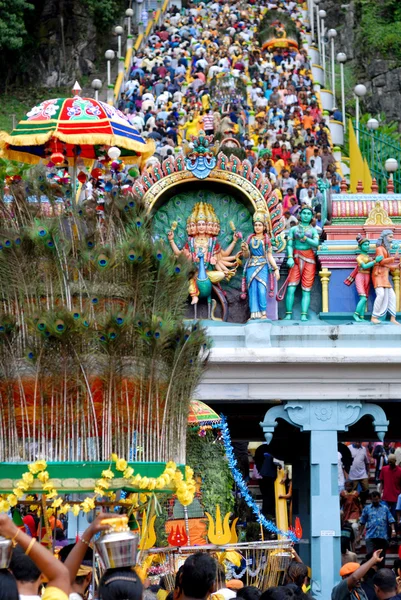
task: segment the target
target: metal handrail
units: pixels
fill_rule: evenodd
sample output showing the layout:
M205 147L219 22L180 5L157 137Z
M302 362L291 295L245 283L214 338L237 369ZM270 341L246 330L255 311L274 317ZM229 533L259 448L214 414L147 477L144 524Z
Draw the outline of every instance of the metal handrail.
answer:
M372 175L377 181L379 188L379 193L386 193L387 187L388 174L385 168L385 163L388 158L395 158L400 166L401 164L401 146L388 135L371 131L365 125L361 124L354 130L359 131L359 144L362 155L367 161ZM401 193L401 172L400 169L393 174L395 193Z

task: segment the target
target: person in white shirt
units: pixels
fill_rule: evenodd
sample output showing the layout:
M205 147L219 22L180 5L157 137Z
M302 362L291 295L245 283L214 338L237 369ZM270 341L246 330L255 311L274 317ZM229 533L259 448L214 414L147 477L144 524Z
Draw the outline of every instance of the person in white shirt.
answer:
M296 95L294 94L287 94L285 97L284 102L286 106L297 104L298 100Z
M253 87L250 92L251 98L253 103L255 103L259 96L259 95L263 94L263 90L259 87Z
M130 122L141 134L145 126L144 120L137 112L136 114L128 118Z
M293 226L297 225L298 223L298 221L294 215L291 215L290 211L286 210L284 214L285 222L285 229L288 230Z
M351 452L353 459L349 474L349 478L353 483L353 489L356 490L359 482L362 490L360 494L361 501L363 505L365 504L369 493L369 482L368 475L370 463L367 455L366 448L359 442L354 442L349 448Z
M315 147L314 154L310 157L309 162L310 166L313 159L314 163L314 168L317 172L317 174L321 174L323 169L322 162L322 160L319 154L319 150Z
M262 92L259 92L259 94L257 98L256 99L256 106L259 110L260 109L267 107L268 103L268 100L262 94Z

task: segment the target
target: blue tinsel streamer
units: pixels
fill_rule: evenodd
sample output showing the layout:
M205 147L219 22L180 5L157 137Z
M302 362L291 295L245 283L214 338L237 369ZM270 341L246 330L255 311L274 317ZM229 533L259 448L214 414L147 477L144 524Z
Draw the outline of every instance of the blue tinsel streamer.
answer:
M258 506L249 491L246 483L243 478L242 474L237 467L237 462L231 442L230 434L227 422L225 416L221 414L221 423L220 427L222 432L222 436L229 467L241 496L245 501L248 506L253 512L259 524L260 524L267 530L278 535L284 536L288 538L293 542L297 542L298 540L294 532L290 531L290 530L286 532L279 529L273 522L268 520L261 512Z

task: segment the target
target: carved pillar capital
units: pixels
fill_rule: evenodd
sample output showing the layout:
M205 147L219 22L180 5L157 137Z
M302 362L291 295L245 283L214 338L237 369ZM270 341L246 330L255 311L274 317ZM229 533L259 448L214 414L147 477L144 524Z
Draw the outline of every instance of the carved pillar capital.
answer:
M282 405L271 408L266 412L264 419L260 424L263 430L267 443L271 442L278 419L282 419L298 427L303 431L347 431L350 425L354 424L361 418L367 415L372 417L374 427L379 439L383 439L389 423L382 408L375 404L368 404L361 401L316 401L303 400L287 402Z

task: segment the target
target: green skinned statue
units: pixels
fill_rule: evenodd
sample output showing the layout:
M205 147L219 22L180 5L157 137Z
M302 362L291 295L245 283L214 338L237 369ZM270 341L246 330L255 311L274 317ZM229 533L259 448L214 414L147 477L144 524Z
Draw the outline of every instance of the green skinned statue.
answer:
M295 293L297 286L301 283L302 289L301 312L301 321L307 321L310 302L311 291L316 273L316 250L319 245L319 235L317 231L311 224L313 217L312 210L308 207L303 207L299 215L300 223L290 229L287 242L287 264L290 269L286 284L288 286L285 298L286 312L285 320L291 320Z
M368 254L370 246L370 242L369 239L365 238L360 234L356 238L360 252L356 258L357 266L347 278L344 283L349 286L355 282L356 287L359 298L353 317L356 322L363 322L368 298L371 280L371 271L375 264L381 260L371 259Z

